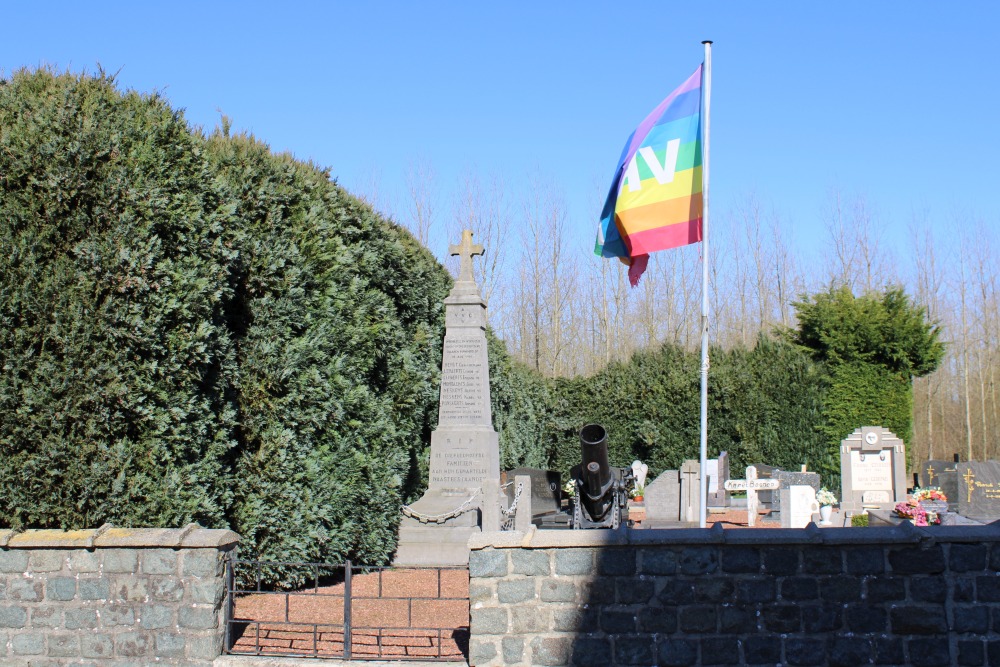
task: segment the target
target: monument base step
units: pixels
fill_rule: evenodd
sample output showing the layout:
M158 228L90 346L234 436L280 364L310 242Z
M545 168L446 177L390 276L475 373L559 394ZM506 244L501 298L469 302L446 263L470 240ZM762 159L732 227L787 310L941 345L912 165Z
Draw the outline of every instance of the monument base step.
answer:
M414 525L405 523L399 528L399 540L395 557L393 561L393 566L463 566L468 565L469 556L468 543L470 537L474 534L481 532L479 527Z

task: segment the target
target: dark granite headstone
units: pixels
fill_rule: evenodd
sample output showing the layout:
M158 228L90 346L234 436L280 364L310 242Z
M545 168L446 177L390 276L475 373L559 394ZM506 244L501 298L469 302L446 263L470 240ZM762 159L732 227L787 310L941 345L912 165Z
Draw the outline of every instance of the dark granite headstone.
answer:
M987 523L1000 518L1000 461L970 462L957 463L958 512L965 516Z
M561 497L561 476L559 472L523 467L501 473L501 482L504 486L504 491L508 500L508 505L513 502L516 492L516 484L508 484L521 475L530 477L531 483L531 494L532 516L536 517L543 514L560 511Z
M957 511L958 495L958 485L957 462L942 460L928 460L921 464L918 474L918 483L921 488L938 487L947 496L950 510Z

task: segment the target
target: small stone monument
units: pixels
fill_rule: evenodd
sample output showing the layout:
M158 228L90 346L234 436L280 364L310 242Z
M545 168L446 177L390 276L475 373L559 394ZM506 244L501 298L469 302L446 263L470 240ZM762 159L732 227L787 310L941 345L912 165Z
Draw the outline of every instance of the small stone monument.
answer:
M700 486L699 469L699 462L695 460L687 460L682 463L681 469L664 471L645 487L645 497L646 515L643 523L654 529L665 525L698 523L700 515L700 506L698 502Z
M483 246L472 243L472 231L464 230L461 244L449 246L450 254L460 256L459 276L451 292L444 302L446 329L443 352L438 427L431 433L431 457L428 489L420 499L404 510L394 565L462 565L468 562L467 541L472 534L481 530L480 512L483 503L498 503L498 497L484 499L480 492L485 481L497 482L500 474L498 436L492 426L486 336L486 305L473 278L472 257L484 253Z
M758 510L758 491L765 490L774 490L779 488L780 482L775 479L758 479L756 467L750 465L746 470L746 480L729 480L723 485L727 491L747 491L747 508L748 526L754 527Z
M856 430L841 442L841 476L842 490L840 507L845 512L859 513L868 509L892 509L895 504L906 500L906 467L904 443L888 429L875 426L868 426Z

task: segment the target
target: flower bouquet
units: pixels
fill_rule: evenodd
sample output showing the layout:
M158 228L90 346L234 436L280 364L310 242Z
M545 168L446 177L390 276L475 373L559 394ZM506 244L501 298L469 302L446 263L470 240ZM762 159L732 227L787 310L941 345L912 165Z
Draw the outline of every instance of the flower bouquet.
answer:
M938 515L948 511L947 496L937 487L929 487L925 488L915 488L911 494L911 498L919 503L919 505L929 512L933 512Z
M910 500L896 504L894 510L897 516L911 520L917 526L924 526L940 524L941 520L938 512L926 509L919 501L911 498Z
M821 506L827 506L825 505L834 506L837 502L836 495L825 487L822 487L816 494L816 501Z

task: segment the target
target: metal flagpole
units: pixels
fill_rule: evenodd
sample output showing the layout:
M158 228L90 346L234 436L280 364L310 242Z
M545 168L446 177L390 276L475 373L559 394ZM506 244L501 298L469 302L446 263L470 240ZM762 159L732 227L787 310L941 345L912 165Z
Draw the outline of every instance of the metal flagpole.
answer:
M702 262L703 266L702 307L701 403L700 448L700 527L705 529L707 522L707 411L709 356L708 338L709 328L709 298L708 287L709 271L708 267L709 257L708 231L709 225L709 154L711 78L711 40L702 41L705 48L703 79L702 182L703 207L702 228Z

